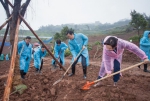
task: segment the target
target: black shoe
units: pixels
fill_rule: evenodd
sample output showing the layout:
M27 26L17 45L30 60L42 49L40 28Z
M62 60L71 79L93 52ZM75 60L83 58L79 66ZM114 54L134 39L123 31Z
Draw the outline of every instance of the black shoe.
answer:
M150 71L148 70L144 70L142 71L150 73Z
M55 68L54 69L58 67L54 64L51 65Z
M70 77L74 75L72 72L71 74L67 75Z
M83 77L85 80L87 78L85 74Z
M24 79L25 79L25 75L21 75L21 78Z
M38 73L41 73L41 70L39 70Z
M37 68L36 67L35 73L39 73L39 69Z

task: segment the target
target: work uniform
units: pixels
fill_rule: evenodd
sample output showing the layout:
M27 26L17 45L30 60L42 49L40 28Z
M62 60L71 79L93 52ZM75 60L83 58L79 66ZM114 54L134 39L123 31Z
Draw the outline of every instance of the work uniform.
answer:
M87 46L88 43L88 37L81 33L76 34L75 32L74 37L73 39L69 39L68 44L69 42L69 47L73 57L72 56L72 61L74 61L74 60L79 53L82 49L83 46ZM79 59L80 57L81 59L81 61L83 69L84 77L86 78L87 67L89 64L89 56L87 47L81 52L81 53L75 62L73 63L72 68L72 75L75 74L75 66L77 63Z
M63 65L65 65L65 59L64 54L65 56L65 50L69 47L63 42L62 41L60 45L57 45L56 41L55 43L54 50L54 57L60 60L57 60ZM53 58L52 63L53 64L55 64L55 60Z
M20 72L22 77L24 78L23 74L24 75L26 75L26 74L28 71L30 63L32 51L32 45L29 43L28 45L24 40L19 42L18 43L18 53L20 56Z
M150 59L150 38L149 37L150 31L145 31L142 38L140 40L140 49L142 49L148 57L149 61ZM147 70L147 64L144 64L144 72L150 72L150 71Z
M38 71L42 69L41 67L43 62L43 60L42 60L46 55L46 49L43 53L40 47L39 49L34 52L34 66L36 69L36 71Z

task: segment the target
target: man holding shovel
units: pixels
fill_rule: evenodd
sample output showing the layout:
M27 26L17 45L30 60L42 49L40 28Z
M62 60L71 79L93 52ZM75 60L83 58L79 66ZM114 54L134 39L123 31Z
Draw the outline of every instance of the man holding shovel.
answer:
M56 40L54 48L54 55L57 60L58 58L58 60L63 66L65 63L65 59L64 55L65 51L68 47L64 42L60 42L62 41L58 39L59 40ZM52 64L55 70L56 66L57 68L55 60L52 60Z
M120 71L121 64L123 52L125 48L126 49L132 52L138 56L140 58L146 63L149 62L148 58L144 52L138 47L134 44L125 40L118 38L114 36L108 36L104 39L103 50L103 54L101 66L99 73L99 75L97 79L100 79L105 76L105 74L109 75L113 72L117 72ZM114 85L114 87L120 78L120 73L117 74L113 76ZM100 82L99 82L93 86L95 86L95 87L100 85Z
M32 37L28 36L25 38L25 40L18 42L18 53L20 57L20 70L21 78L24 79L25 79L25 76L28 71L30 63L32 51L32 45L30 44L31 38Z
M43 45L42 47L38 49L38 50L34 52L34 67L36 68L36 72L39 72L39 74L42 68L43 62L43 58L45 57L46 53L45 47Z
M87 67L89 64L89 59L88 50L86 46L87 46L88 42L88 37L81 33L75 34L73 30L68 30L66 34L69 39L68 44L69 42L69 47L73 57L72 59L74 62L72 65L72 73L68 75L70 76L73 76L75 73L75 67L80 57L81 57L81 61L83 70L83 74L84 74L83 78L86 79L87 73ZM81 53L76 59L76 57L82 49L84 49Z

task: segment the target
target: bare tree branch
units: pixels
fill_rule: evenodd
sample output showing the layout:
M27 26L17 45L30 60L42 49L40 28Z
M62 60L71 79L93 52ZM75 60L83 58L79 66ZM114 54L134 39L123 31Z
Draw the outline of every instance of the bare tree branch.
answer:
M0 1L6 12L7 18L10 17L10 13L8 5L8 2L3 2L5 1L1 0Z
M31 0L26 0L26 2L22 5L21 9L20 14L24 17L26 10ZM20 23L20 25L22 21L21 19Z
M14 7L9 0L4 0L13 8Z

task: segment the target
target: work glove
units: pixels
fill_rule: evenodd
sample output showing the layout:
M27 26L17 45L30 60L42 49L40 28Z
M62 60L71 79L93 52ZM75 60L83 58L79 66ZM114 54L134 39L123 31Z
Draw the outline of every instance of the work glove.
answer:
M85 49L86 47L87 46L83 45L82 49Z

